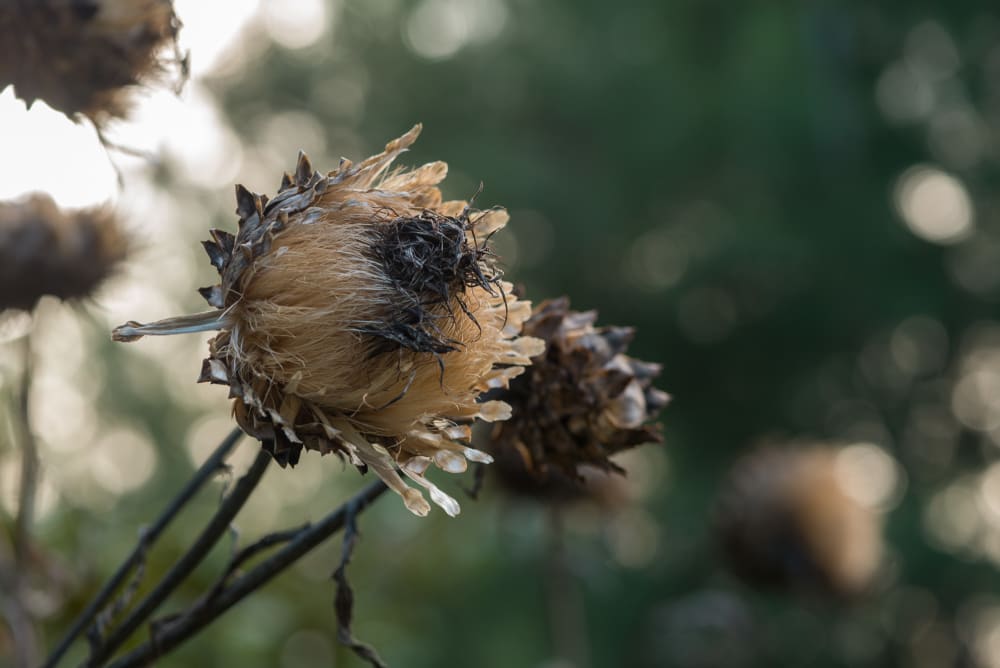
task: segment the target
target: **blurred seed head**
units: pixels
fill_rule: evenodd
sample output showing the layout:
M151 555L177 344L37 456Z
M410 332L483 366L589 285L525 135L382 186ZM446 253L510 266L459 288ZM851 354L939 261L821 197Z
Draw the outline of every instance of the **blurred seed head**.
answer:
M184 78L187 64L176 43L180 25L173 11L172 0L8 0L0 4L0 89L12 83L16 94L30 105L39 99L71 117L78 115L88 118L99 128L114 118L122 118L127 114L133 89L138 86L163 81L173 72L178 81Z
M126 256L129 244L122 227L111 210L103 207L69 212L61 210L47 194L35 194L20 202L0 202L0 309L32 309L42 296L49 295L64 300L85 298L94 294L101 282L113 273Z
M651 385L662 367L624 355L635 331L622 327L593 327L598 313L570 311L568 297L540 303L524 326L524 334L546 341L545 352L532 360L533 364L500 394L513 408L513 418L495 425L491 434L491 449L501 465L498 471L510 488L538 496L565 496L574 485L583 481L586 468L622 472L609 456L640 444L662 441L658 425L647 425L668 402L669 396Z
M301 154L294 174L286 174L273 200L237 187L238 234L214 230L205 247L222 280L201 293L216 311L143 325L131 322L114 330L116 340L131 340L146 334L168 334L219 328L200 380L229 386L237 421L246 432L262 440L281 464L296 464L303 448L339 454L361 468L372 467L417 515L430 511L421 493L405 484L396 469L429 491L432 500L454 516L459 504L423 475L432 464L450 473L464 472L468 461L490 462L490 455L468 447L473 419L505 420L511 407L501 401L479 401L488 388L505 388L544 347L542 340L519 336L523 322L531 315L530 303L518 300L502 277L487 241L509 218L504 210L475 211L464 201L443 201L438 185L446 177L447 165L437 161L412 170L387 171L394 159L416 141L419 125L358 165L344 159L337 169L323 176Z
M876 510L863 505L845 490L837 464L837 448L815 447L806 449L766 449L747 456L734 465L717 500L716 523L720 545L733 571L749 583L761 587L823 594L846 598L864 593L871 585L881 563L883 548L880 517Z

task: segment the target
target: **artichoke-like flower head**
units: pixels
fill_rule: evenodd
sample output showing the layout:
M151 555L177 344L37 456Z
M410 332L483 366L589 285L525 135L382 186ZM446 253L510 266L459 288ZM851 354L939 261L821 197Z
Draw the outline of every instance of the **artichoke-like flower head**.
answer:
M431 508L420 492L405 483L399 472L429 491L432 500L453 516L459 505L423 475L432 464L453 474L466 470L467 460L489 462L490 456L467 445L473 420L499 421L511 416L506 402L481 400L487 390L506 387L544 347L542 340L518 335L531 312L530 303L515 298L486 242L508 222L503 209L474 210L465 201L443 201L438 185L447 174L447 164L436 161L411 170L388 170L393 160L417 139L419 124L374 156L356 164L344 159L336 170L321 175L301 153L294 174L285 174L277 195L271 200L237 185L238 234L215 230L205 246L222 282L200 291L215 311L142 325L133 321L114 330L115 340L132 340L147 334L166 334L217 329L199 380L229 385L237 421L247 433L262 440L280 463L296 464L303 448L340 454L359 467L370 467L420 516Z

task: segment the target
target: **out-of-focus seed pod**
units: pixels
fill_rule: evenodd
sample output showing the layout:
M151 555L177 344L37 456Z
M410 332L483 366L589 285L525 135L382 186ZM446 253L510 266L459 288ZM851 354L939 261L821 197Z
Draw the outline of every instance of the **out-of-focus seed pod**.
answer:
M112 119L126 116L134 87L165 80L173 70L177 79L182 80L186 72L186 60L180 53L176 41L180 24L174 14L172 0L6 0L0 4L0 89L13 84L16 95L30 104L39 99L71 117L78 115L89 118L99 129Z
M85 298L93 294L104 279L111 275L126 256L129 246L127 236L110 208L100 208L63 212L48 195L36 194L22 201L0 203L0 309L32 309L42 296L49 295L65 300Z
M846 492L836 462L838 449L817 447L805 449L768 449L749 455L735 465L719 497L716 510L719 541L732 570L751 584L766 587L818 592L843 597L859 595L870 586L881 562L883 547L880 517L876 511L861 504Z

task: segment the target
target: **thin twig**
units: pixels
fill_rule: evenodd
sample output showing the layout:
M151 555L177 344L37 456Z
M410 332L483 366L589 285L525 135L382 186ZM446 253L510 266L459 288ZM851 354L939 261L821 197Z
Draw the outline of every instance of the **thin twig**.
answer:
M110 664L110 668L131 668L148 665L206 627L229 608L288 568L299 559L343 527L352 508L354 516L359 514L388 489L380 480L368 485L351 499L316 523L301 528L297 536L277 552L212 596L203 598L186 611L161 624L156 624L154 633L151 639L114 663Z
M208 599L218 595L225 587L242 564L260 552L271 547L289 542L295 538L303 531L308 528L308 524L293 528L268 534L251 544L241 549L234 554L223 574L207 595Z
M2 577L4 588L11 595L4 601L3 615L7 620L13 636L15 648L15 664L20 668L29 668L37 663L39 656L38 639L33 618L24 598L26 588L24 576L28 569L31 546L31 529L34 519L40 465L37 444L30 422L30 392L32 383L34 362L32 327L22 337L23 366L16 399L18 416L16 422L20 428L20 450L21 460L18 499L12 538L13 558L10 564L2 567L5 572Z
M12 666L19 668L33 668L37 665L39 641L34 621L26 605L26 586L24 582L25 572L14 565L13 545L8 543L6 533L0 533L0 622L5 622L9 635L13 642L13 651L10 657Z
M156 520L147 528L141 529L138 543L133 550L85 609L76 619L43 665L43 668L53 668L77 638L109 601L114 593L134 568L143 562L147 551L155 542L172 521L208 480L224 467L226 459L243 434L238 428L230 432Z
M227 530L231 522L258 484L272 459L263 447L247 472L237 482L232 492L223 502L192 546L167 573L150 594L143 599L122 623L111 632L102 642L99 638L100 629L95 626L93 630L98 637L90 657L85 665L92 668L103 664L184 580L204 558Z
M463 488L463 490L471 500L477 500L484 486L486 471L485 465L481 462L476 462L473 468L473 480L472 485L468 488Z
M7 623L14 644L13 659L13 666L20 668L29 668L35 665L37 658L37 633L32 619L25 609L21 599L21 592L15 588L10 597L4 598L0 603L0 610L3 618Z
M356 518L359 509L349 502L347 507L341 561L331 577L336 583L335 606L338 627L337 634L340 642L351 649L357 656L365 660L375 668L388 668L373 647L355 638L351 630L354 600L354 594L346 576L346 567L350 562L358 537Z
M39 459L37 443L30 425L30 392L33 374L33 365L32 336L30 330L23 338L23 367L19 391L18 406L21 425L21 465L18 504L13 540L15 567L19 569L25 564L29 548L31 526L33 522L39 473Z
M586 668L590 665L584 595L569 566L565 546L565 529L560 508L550 508L548 517L549 524L545 581L547 585L545 589L549 628L554 658L564 661L575 668Z

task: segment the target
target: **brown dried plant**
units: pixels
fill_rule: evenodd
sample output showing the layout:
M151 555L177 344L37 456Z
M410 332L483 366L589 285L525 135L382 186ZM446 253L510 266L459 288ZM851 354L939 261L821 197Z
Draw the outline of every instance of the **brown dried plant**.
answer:
M121 225L111 209L103 207L68 212L60 209L47 194L35 194L22 201L0 203L0 309L32 309L42 296L49 295L63 300L84 298L92 295L104 279L110 276L125 258L129 248L129 241Z
M387 171L394 159L415 141L421 129L419 125L358 165L343 159L337 170L321 175L302 154L294 174L286 174L273 200L237 186L238 234L215 230L205 248L223 280L201 292L215 311L142 325L133 321L114 330L114 339L128 341L145 335L221 330L211 343L200 380L229 386L237 421L246 432L262 440L281 463L296 464L302 448L337 453L359 467L371 467L415 514L425 515L430 508L420 492L404 483L397 470L428 490L432 500L454 516L459 504L423 475L432 464L451 473L465 471L467 460L489 462L490 456L468 446L472 420L500 421L510 417L510 406L500 401L479 401L488 389L506 387L543 348L541 339L518 336L523 322L530 316L530 304L512 296L486 241L508 222L504 210L474 211L466 201L443 201L438 185L446 176L447 164L435 161L412 170Z
M571 311L567 297L541 303L524 326L524 333L546 341L545 352L535 357L525 373L512 381L502 396L513 408L513 419L494 425L491 435L491 450L498 460L500 474L512 488L528 493L566 496L587 468L622 472L609 456L640 444L662 441L658 425L649 423L668 402L669 396L651 385L662 367L627 356L625 352L635 330L623 327L594 327L598 313Z
M179 83L186 76L187 63L176 42L180 25L174 13L172 0L7 0L0 4L0 88L13 84L16 95L30 104L39 99L71 117L80 116L90 119L99 130L112 119L125 117L130 108L134 90L138 86L163 81L173 72Z

